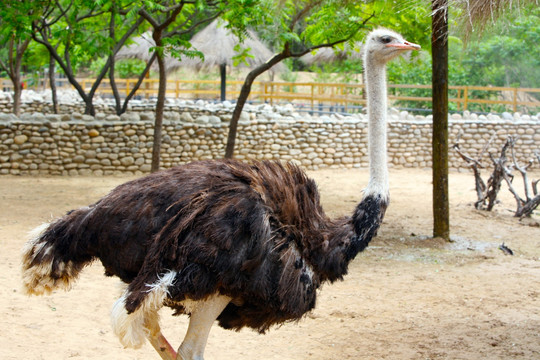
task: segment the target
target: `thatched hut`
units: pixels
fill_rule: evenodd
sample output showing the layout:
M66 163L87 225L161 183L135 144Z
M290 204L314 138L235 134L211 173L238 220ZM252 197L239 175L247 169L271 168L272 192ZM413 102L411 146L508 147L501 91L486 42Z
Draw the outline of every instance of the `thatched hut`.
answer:
M148 62L152 56L151 48L155 46L155 43L150 32L146 32L132 39L133 43L128 45L121 48L116 55L116 59L139 59Z
M242 42L226 28L226 24L220 22L216 19L205 28L192 37L191 41L192 47L201 52L204 56L204 61L197 57L193 58L186 58L179 59L166 55L165 62L167 72L172 72L178 69L187 67L199 71L213 71L216 67L220 69L221 79L221 101L225 99L226 73L228 68L234 67L233 59L237 54L235 49L238 45L249 50L250 57L246 57L246 62L239 63L237 67L252 68L264 63L272 57L273 53L258 37L253 31L248 30L246 38ZM123 58L137 58L148 62L151 57L150 47L156 46L150 33L145 33L140 36L135 38L133 44L126 46L119 51L116 57L120 59ZM271 72L283 70L283 64L273 68Z
M359 43L352 49L347 45L345 49L341 50L334 48L326 47L318 49L316 52L310 53L300 57L300 61L306 65L311 66L315 64L328 63L342 61L346 59L361 59L362 55L362 51L361 44Z
M180 60L173 58L168 59L167 66L171 71L181 67L189 67L199 71L211 71L217 67L220 69L221 83L221 101L225 100L225 89L227 68L231 69L234 65L233 58L238 54L234 49L238 46L248 49L251 56L246 58L245 61L237 65L239 67L253 68L268 61L274 54L258 37L253 31L248 30L247 35L243 42L236 36L227 28L225 23L216 19L205 28L193 36L191 43L192 47L204 54L204 60L197 58L188 58ZM271 72L280 71L282 66L270 70Z

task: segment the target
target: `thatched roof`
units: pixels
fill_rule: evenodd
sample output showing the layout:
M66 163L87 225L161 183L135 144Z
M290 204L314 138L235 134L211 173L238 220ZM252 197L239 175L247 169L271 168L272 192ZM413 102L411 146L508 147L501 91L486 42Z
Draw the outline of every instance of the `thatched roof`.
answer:
M348 58L351 59L361 59L362 55L361 44L359 44L352 50L348 45L344 50L340 50L333 48L327 47L321 48L315 51L316 52L309 53L299 58L306 65L310 66L314 64L325 63L330 63L344 60Z
M150 33L147 32L137 37L133 38L133 43L129 45L122 47L118 52L115 59L121 59L134 58L142 60L147 61L151 58L152 54L150 51L150 48L155 46L155 43Z
M164 59L168 73L174 71L181 67L189 67L199 71L209 71L224 64L228 67L233 67L233 57L237 54L234 50L235 46L239 44L245 48L250 48L249 53L253 56L246 59L249 67L255 67L269 60L274 54L258 37L253 31L248 30L247 36L241 44L238 38L231 34L229 30L225 28L225 24L221 24L216 19L212 23L195 35L190 41L194 49L198 50L204 54L204 61L199 58L183 58L179 60L176 58L168 56ZM148 32L133 39L133 43L122 48L117 54L116 59L135 58L148 61L152 54L149 49L156 45L150 33ZM284 65L278 64L269 70L274 72L283 70ZM237 67L246 67L244 62Z
M534 4L538 5L540 2L539 0L514 0L510 1L506 0L449 0L450 5L448 6L460 8L462 14L459 20L461 27L464 31L464 35L468 37L472 31L482 32L486 26L494 22L501 16L507 13L515 12L529 4Z
M248 30L247 36L241 44L239 39L227 29L225 24L216 19L205 28L193 36L190 42L194 48L204 54L204 61L199 58L185 58L180 61L173 58L169 59L167 66L170 70L174 70L179 67L191 67L199 71L208 71L225 64L228 67L233 67L233 58L236 54L234 48L239 44L245 48L250 48L249 53L253 56L246 59L249 67L255 67L268 61L274 54L258 37L253 31ZM245 63L241 63L238 67L246 67ZM276 71L275 67L270 71Z

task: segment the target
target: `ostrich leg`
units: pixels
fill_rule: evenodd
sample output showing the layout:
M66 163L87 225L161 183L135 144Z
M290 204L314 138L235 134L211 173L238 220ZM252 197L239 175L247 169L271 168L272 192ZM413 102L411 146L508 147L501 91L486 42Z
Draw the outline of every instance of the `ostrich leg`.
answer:
M163 335L160 328L159 321L159 316L156 310L148 313L149 316L145 319L144 327L147 329L147 339L158 353L163 360L175 360L177 356L176 351L172 347L167 340Z
M210 330L214 322L232 299L222 295L217 295L202 301L198 301L192 304L190 320L186 335L181 345L178 350L176 360L203 360L204 352Z
M177 356L176 352L169 343L163 335L159 332L160 333L150 335L148 338L149 341L160 356L164 360L176 360Z

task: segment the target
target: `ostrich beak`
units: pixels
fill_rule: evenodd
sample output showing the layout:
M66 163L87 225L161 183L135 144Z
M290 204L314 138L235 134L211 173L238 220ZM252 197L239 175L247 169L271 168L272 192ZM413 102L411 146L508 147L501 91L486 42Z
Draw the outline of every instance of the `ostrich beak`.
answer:
M403 50L420 50L421 48L421 46L417 44L412 43L407 41L405 41L401 44L387 44L386 47L392 47Z

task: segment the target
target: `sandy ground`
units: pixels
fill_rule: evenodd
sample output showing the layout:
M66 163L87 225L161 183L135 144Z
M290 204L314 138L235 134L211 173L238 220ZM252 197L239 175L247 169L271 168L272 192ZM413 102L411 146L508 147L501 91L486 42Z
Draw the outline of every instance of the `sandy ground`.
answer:
M274 328L264 336L249 330L232 332L216 327L212 330L206 352L206 359L468 359L540 359L540 233L538 212L526 225L511 216L515 202L504 186L501 192L501 203L493 213L477 212L471 205L475 198L472 175L454 173L450 175L452 232L455 242L446 244L428 238L432 232L431 207L431 172L419 170L392 170L391 175L392 201L380 233L368 249L354 260L344 282L323 285L315 310L300 321ZM104 277L99 262L85 269L77 285L69 292L59 292L47 297L25 297L20 290L20 250L30 229L71 209L91 203L128 178L0 177L0 359L159 359L149 344L137 350L123 349L109 326L109 309L119 293L116 280ZM325 170L310 173L319 183L326 211L334 217L352 211L367 178L366 170L335 171ZM187 325L187 317L171 317L169 310L162 310L163 331L175 347L179 345ZM514 251L515 256L507 256L497 247L503 242Z

